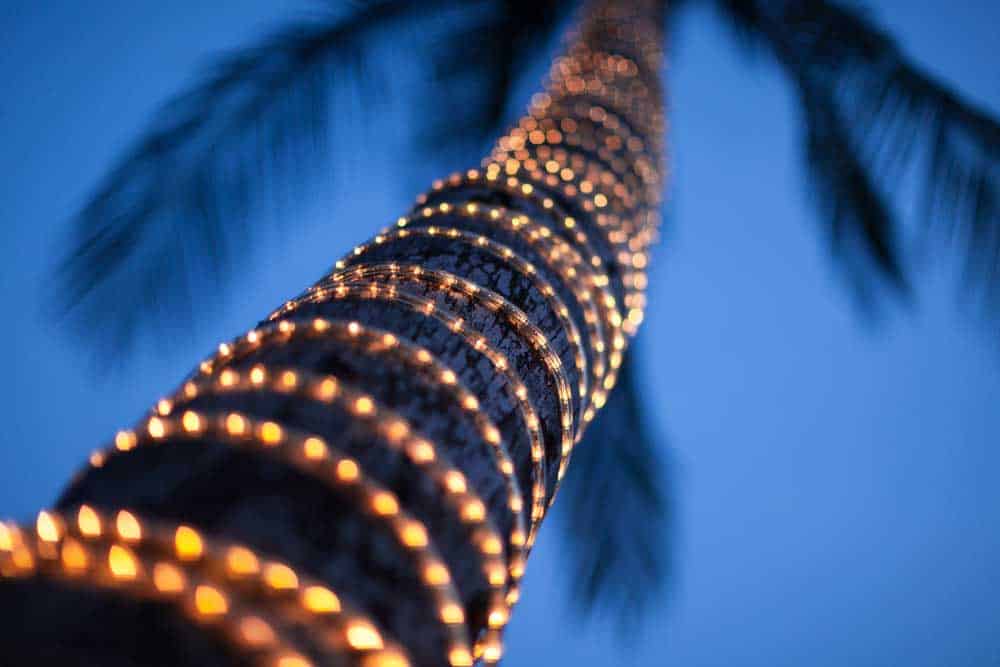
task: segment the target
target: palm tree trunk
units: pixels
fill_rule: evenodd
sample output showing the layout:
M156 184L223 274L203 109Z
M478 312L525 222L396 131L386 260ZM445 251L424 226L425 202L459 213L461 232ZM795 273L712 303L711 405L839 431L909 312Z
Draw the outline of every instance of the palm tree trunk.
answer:
M35 526L0 526L0 598L8 616L1 629L3 664L173 665L177 664L354 665L463 665L500 660L502 636L539 523L553 500L574 446L613 386L628 340L642 319L647 248L656 236L662 168L661 2L603 0L588 6L545 88L513 131L501 138L482 166L436 183L412 212L337 263L333 271L245 335L224 345L132 429L120 432L111 446L94 454L52 511L40 513Z

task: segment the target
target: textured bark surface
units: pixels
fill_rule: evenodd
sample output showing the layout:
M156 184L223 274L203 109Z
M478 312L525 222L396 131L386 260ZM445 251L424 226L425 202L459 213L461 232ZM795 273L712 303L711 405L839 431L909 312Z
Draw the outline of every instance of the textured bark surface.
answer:
M479 168L434 185L410 215L340 261L335 271L202 364L180 388L90 462L64 493L54 513L40 515L37 527L0 528L0 606L17 611L0 631L5 653L16 664L260 664L294 667L313 665L461 665L498 662L502 630L513 605L538 524L553 500L574 444L612 389L628 338L641 321L647 248L656 236L663 120L659 96L660 22L657 3L602 0L587 6L565 56L556 60L545 92Z

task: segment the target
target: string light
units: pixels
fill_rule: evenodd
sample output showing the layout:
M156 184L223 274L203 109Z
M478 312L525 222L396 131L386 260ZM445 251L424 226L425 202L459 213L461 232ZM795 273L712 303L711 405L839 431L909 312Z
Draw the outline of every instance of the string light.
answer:
M437 307L430 300L398 291L391 297L397 302L421 313L428 313L455 333L461 336L489 360L497 374L506 378L518 405L522 422L528 431L531 443L531 452L536 476L532 486L531 535L544 514L545 503L544 470L542 465L545 449L539 427L539 420L522 381L505 356L490 345L477 332L455 331L458 318ZM519 486L514 475L514 468L504 441L489 436L496 428L480 420L484 439L492 446L497 456L496 465L507 481L510 507L521 504ZM308 299L317 301L350 298L377 299L384 295L362 286L340 284L336 287L310 292ZM398 349L409 364L415 362L435 371L439 378L447 369L428 352L399 344L386 347L382 338L384 349ZM561 397L563 419L561 423L562 450L572 446L572 424L567 424L566 417L570 416L568 389ZM286 304L270 318L273 326L276 318L292 314L305 300L296 300ZM305 329L304 335L339 335L336 321L331 321L331 328L321 333ZM286 335L291 336L299 329L286 319L276 322L279 334L285 322ZM457 391L459 384L451 385L439 383L443 389L455 388L459 405L469 393ZM353 322L348 325L348 334L356 338L363 333L361 326ZM262 340L271 336L270 330L262 328L257 330ZM210 359L203 368L203 372L210 372L214 362Z
M284 629L303 624L303 617L283 602L298 601L298 606L309 615L310 633L335 650L339 644L329 633L347 640L355 628L361 627L378 642L361 642L355 649L367 658L385 655L396 665L409 665L402 649L385 640L372 621L347 604L331 588L299 575L283 563L269 562L259 568L261 558L245 547L206 538L189 526L176 527L127 514L140 528L138 538L125 543L120 536L94 531L92 527L111 520L85 504L76 511L76 521L53 512L41 513L35 526L36 542L24 538L22 529L12 524L0 524L0 534L7 538L0 542L0 578L40 576L122 590L141 597L152 597L174 602L179 611L200 623L210 622L219 626L236 647L248 649L266 665L275 664L280 656L296 655ZM60 560L41 558L44 545L59 546ZM252 615L241 610L251 604L261 608ZM241 581L240 588L233 588L231 581ZM52 526L66 526L55 532Z
M395 496L364 475L357 463L327 444L325 458L318 460L303 456L306 444L317 436L301 433L272 421L258 421L241 414L250 437L234 437L228 430L234 413L198 413L186 410L180 419L172 416L152 416L145 421L147 428L136 428L136 446L125 453L111 446L107 456L124 456L147 446L166 447L176 441L206 435L218 442L237 447L255 446L293 467L355 497L360 510L389 529L404 550L411 555L418 572L424 571L430 564L443 564L424 525L401 508ZM265 582L273 591L294 591L300 588L299 575L286 564L270 563L261 568ZM203 552L201 536L192 529L181 526L176 530L173 541L176 555L181 561L192 559ZM142 539L143 531L138 519L129 512L119 511L117 521L120 537L136 542ZM459 604L458 595L449 575L448 583L426 586L440 608ZM470 645L467 625L443 623L451 645L461 647ZM499 540L492 531L478 544L485 557L500 556L492 547ZM195 433L186 427L184 417L192 414L198 417L199 430ZM155 418L163 432L157 438L151 434L148 423ZM503 599L503 585L492 587L496 605ZM227 357L238 353L238 345L227 345ZM115 562L122 565L127 560L119 554Z
M338 405L362 418L361 423L380 436L388 446L404 454L448 492L445 497L454 513L473 525L484 525L491 534L497 533L486 515L484 503L469 487L457 488L454 480L465 477L437 452L434 445L414 432L405 419L382 406L376 406L372 399L332 376L315 375L307 371L298 371L299 381L295 390L299 395ZM414 373L436 376L447 370L434 359L430 363L414 362L416 355L411 346L379 331L341 322L324 320L325 326L312 328L296 327L298 335L321 336L343 340L348 339L371 346L415 366ZM215 393L268 389L267 378L277 383L286 371L257 364L248 372L226 368L216 374L201 375L185 383L183 390L172 398L176 410L181 409L186 400ZM489 418L479 412L478 402L463 386L456 384L448 389L466 409L473 413L483 430L496 430ZM302 443L303 456L314 463L330 457L330 449L320 437L308 436ZM340 481L350 483L358 479L360 472L357 462L343 457L336 463L335 474ZM225 416L224 428L231 435L245 435L250 427L247 418L237 413L230 413ZM291 340L278 335L280 326L257 331L254 344L261 346ZM515 522L510 539L511 551L520 551L524 545L519 536L524 527ZM231 344L231 358L239 359L245 350L238 341ZM490 558L483 562L484 571L491 572L497 560ZM364 407L356 411L360 401Z

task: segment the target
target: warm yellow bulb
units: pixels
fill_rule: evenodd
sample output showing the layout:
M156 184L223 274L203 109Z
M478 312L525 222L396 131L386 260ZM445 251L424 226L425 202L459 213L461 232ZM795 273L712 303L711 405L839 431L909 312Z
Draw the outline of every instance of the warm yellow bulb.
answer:
M45 511L40 511L36 520L36 530L39 537L42 541L51 543L59 540L60 536L60 528L55 518L49 513Z
M147 430L150 436L158 439L164 437L166 433L166 427L163 421L157 417L152 417L147 424Z
M285 565L276 563L272 563L267 566L264 573L265 580L270 587L276 590L291 590L298 587L298 578L294 570Z
M166 593L170 594L182 592L186 585L186 579L182 571L174 565L164 562L158 562L153 569L153 582L156 589L162 593Z
M343 459L337 463L336 470L336 474L339 480L343 482L354 482L359 478L360 472L358 465L356 462L350 459Z
M403 420L393 420L388 426L386 431L387 436L391 442L398 442L409 434L409 427Z
M444 478L445 484L448 490L453 493L465 493L467 490L467 484L464 475L458 471L449 471Z
M487 554L494 555L499 555L502 551L502 545L499 539L495 536L490 535L486 537L481 544L482 551Z
M435 452L433 447L429 442L422 440L414 442L410 449L410 455L417 463L425 463L433 461L435 458Z
M486 645L483 655L484 661L495 663L499 661L502 656L502 648L499 643L494 642Z
M484 520L486 512L485 507L481 501L473 500L464 504L462 508L462 518L467 521L474 522L478 522Z
M247 616L240 621L239 626L240 635L246 643L252 646L266 646L272 644L275 640L275 635L270 625L259 617L253 616Z
M413 521L405 523L401 531L401 539L406 546L413 548L419 548L427 546L428 542L428 538L426 530L422 525Z
M442 621L447 624L458 624L464 622L464 612L457 604L447 604L441 608L440 613Z
M202 421L200 416L196 413L192 411L185 411L182 417L182 425L185 431L190 432L197 432L201 430L202 426Z
M198 585L195 590L195 607L200 614L207 616L217 616L222 615L228 612L228 602L225 596L217 589L211 586L205 585Z
M61 555L61 559L64 569L71 573L76 573L86 569L89 561L88 553L80 543L68 537L62 544Z
M87 537L99 537L102 531L100 519L95 511L87 505L83 505L78 509L77 520L77 524L81 534Z
M203 544L202 539L198 532L192 528L187 526L179 526L176 530L174 539L176 552L179 559L184 560L195 560L201 557L203 552Z
M491 586L501 586L505 584L507 580L507 576L505 568L501 565L497 564L486 567L488 580Z
M357 650L364 650L381 649L384 645L381 637L377 630L367 623L360 621L354 621L349 624L346 630L346 637L347 641L351 647Z
M304 591L302 595L302 603L305 608L314 613L325 614L339 612L341 609L339 598L330 590L321 586L309 586Z
M303 450L306 457L311 460L322 460L327 454L328 449L323 440L317 437L308 437L303 444Z
M488 617L488 623L490 627L497 628L501 627L508 622L509 615L506 609L498 608L491 611Z
M326 378L319 384L318 392L321 399L326 400L330 400L336 397L339 388L337 381L332 378Z
M389 651L382 651L375 654L367 655L361 663L362 667L409 667L410 664L405 657L395 652Z
M120 510L116 517L116 528L119 535L123 540L135 542L142 538L142 532L140 524L134 515L125 510Z
M262 441L268 445L274 445L280 443L284 437L282 428L277 423L270 421L266 421L260 427L260 436Z
M373 413L375 408L373 400L365 395L357 399L354 403L355 412L359 415L369 415Z
M300 655L294 654L290 654L280 657L276 663L277 667L312 667L312 663L307 659Z
M230 572L235 575L248 575L257 573L259 570L259 563L257 557L248 549L241 547L232 547L227 551L226 558L227 566Z
M469 667L474 663L471 655L467 649L463 648L454 648L449 653L449 661L452 667Z
M377 514L384 516L388 516L395 515L399 510L398 502L392 494L384 492L377 492L372 498L372 507Z
M109 550L108 557L108 566L113 576L120 579L133 579L137 576L138 570L138 563L133 553L128 548L118 545L112 545Z
M119 431L115 437L115 447L120 451L127 451L133 448L136 443L136 435L131 431Z
M245 434L247 430L247 422L244 417L236 413L231 413L226 417L225 424L227 432L235 436L240 436Z
M450 576L446 567L442 563L435 562L428 565L424 571L424 578L427 583L434 586L447 584L450 580Z

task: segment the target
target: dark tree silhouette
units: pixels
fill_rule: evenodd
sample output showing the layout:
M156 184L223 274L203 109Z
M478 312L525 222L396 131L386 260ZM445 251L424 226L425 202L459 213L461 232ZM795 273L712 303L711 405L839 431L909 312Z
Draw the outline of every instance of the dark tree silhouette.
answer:
M668 501L642 421L620 332L635 333L644 303L646 248L654 238L660 183L661 90L657 33L695 0L597 4L585 11L581 38L553 68L551 86L514 131L502 138L482 168L438 184L396 230L386 231L247 337L228 345L136 430L120 433L113 456L100 455L60 501L63 514L43 514L32 534L7 530L4 567L19 576L3 593L25 601L24 623L13 639L48 660L85 656L108 663L220 659L264 636L269 660L292 650L319 662L408 659L417 664L464 663L464 648L492 661L532 533L565 470L563 454L603 404L619 370L621 386L589 431L566 485L567 535L577 598L637 612L669 572L660 534ZM350 13L291 26L221 61L205 78L167 105L148 132L107 178L76 221L77 244L61 267L68 312L82 325L102 319L102 343L117 353L165 317L176 319L192 298L188 281L207 271L219 281L261 202L255 194L270 174L293 174L281 181L305 181L322 166L331 97L339 79L363 82L366 46L413 17L454 3L375 2ZM801 102L806 169L833 252L863 303L874 308L879 281L907 299L911 293L890 194L902 172L926 162L924 230L963 244L969 285L996 299L998 123L913 65L886 34L858 11L835 2L707 0L744 44L786 70ZM480 136L503 122L513 84L563 18L567 2L479 2L430 56L443 92L479 76L485 95L444 133L429 129L438 146L448 135ZM217 619L218 633L197 633L161 602L185 572L183 606L196 620ZM46 626L35 622L64 600L115 624L62 618ZM118 593L95 596L65 582L75 569ZM236 539L295 566L297 573L215 540ZM234 583L228 558L235 553L258 568ZM319 632L308 614L330 615L335 638ZM100 525L106 540L99 555L86 528ZM493 583L493 571L505 560L510 582ZM153 586L161 596L139 604L133 596ZM110 513L124 505L150 519ZM143 446L180 440L184 447Z

